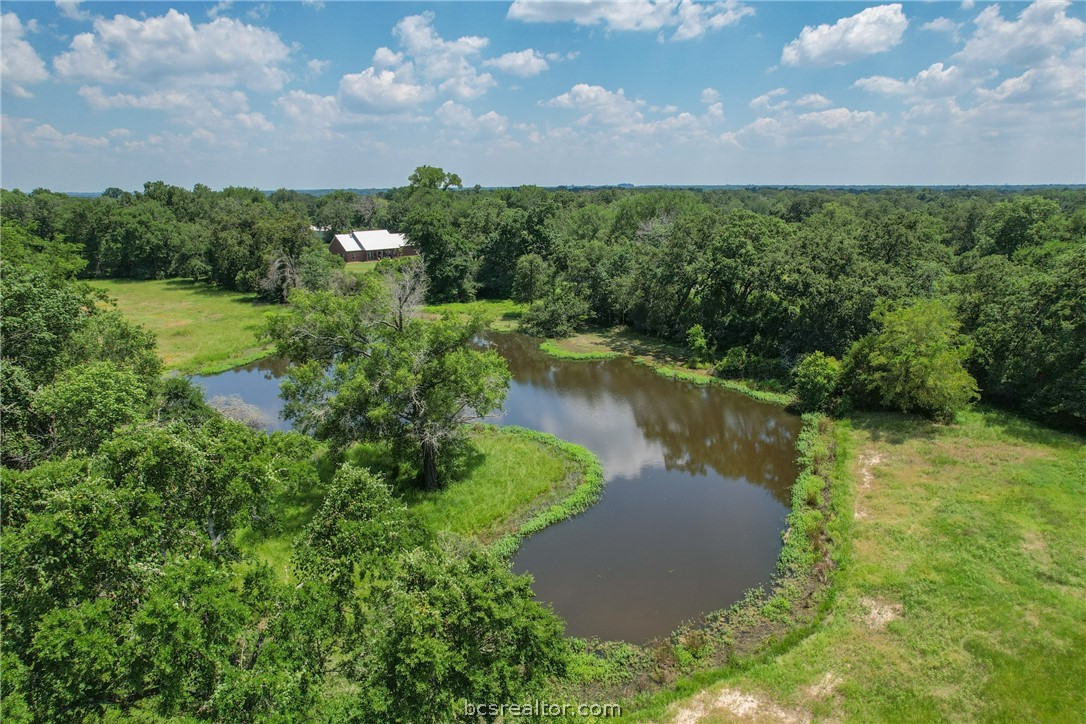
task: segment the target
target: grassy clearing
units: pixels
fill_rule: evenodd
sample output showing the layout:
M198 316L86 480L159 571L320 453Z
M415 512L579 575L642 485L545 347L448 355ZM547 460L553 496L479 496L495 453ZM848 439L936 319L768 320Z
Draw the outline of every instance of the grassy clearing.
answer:
M1079 721L1086 705L1086 569L1086 447L1081 439L1043 429L1004 413L981 411L963 414L955 425L940 425L892 414L855 416L848 434L855 453L847 464L854 491L849 558L837 576L835 600L825 622L779 655L716 672L693 683L705 686L714 675L723 681L665 708L667 702L691 691L690 684L657 698L640 716L652 720L734 721L740 718L875 721L946 720Z
M270 353L270 348L257 338L270 305L259 303L254 295L224 290L208 285L182 280L93 280L90 286L103 291L115 300L118 308L128 319L144 326L157 335L159 353L166 369L186 373L208 374L221 371L262 358Z
M519 325L521 316L526 313L529 305L511 300L480 300L476 302L452 302L445 304L429 304L422 308L422 316L433 319L446 315L465 317L473 315L479 315L487 321L487 326L491 329L502 332L511 332L516 330Z
M569 497L585 479L586 460L599 468L598 461L587 451L548 435L520 428L479 427L472 435L472 441L480 452L467 477L438 492L424 492L412 489L405 496L411 510L427 528L435 532L449 531L466 536L474 536L486 544L505 539L522 529L524 522L535 519L540 511L547 511ZM510 553L515 549L515 539L512 546L504 545L501 552Z
M545 340L538 345L542 351L549 356L559 359L584 360L602 360L615 358L621 356L620 353L613 351L588 351L584 352L570 351L562 348L559 341L553 340Z
M528 305L510 300L480 300L473 302L459 302L423 306L423 313L432 319L445 314L466 317L478 314L488 321L489 328L499 331L513 331L519 326L519 320L527 309Z

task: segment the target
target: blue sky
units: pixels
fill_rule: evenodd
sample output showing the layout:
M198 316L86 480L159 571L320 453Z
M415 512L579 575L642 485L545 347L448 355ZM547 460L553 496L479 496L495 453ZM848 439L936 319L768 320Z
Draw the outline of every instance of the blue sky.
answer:
M313 188L401 186L414 166L431 163L459 173L467 185L570 184L974 184L1086 182L1086 3L1058 0L1030 3L694 2L687 0L516 2L3 3L1 184L6 188L96 191L112 186L134 189L151 179L182 185Z

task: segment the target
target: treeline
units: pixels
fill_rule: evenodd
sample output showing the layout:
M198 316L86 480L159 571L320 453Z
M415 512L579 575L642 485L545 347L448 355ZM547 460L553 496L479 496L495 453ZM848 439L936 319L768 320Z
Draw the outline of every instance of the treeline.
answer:
M472 542L435 537L418 525L381 477L322 449L313 438L296 432L267 434L227 417L204 402L201 391L184 377L162 378L152 334L128 322L75 276L86 267L78 245L38 238L14 222L4 223L0 294L4 341L0 354L0 455L0 590L0 717L5 721L157 720L435 722L456 719L465 701L515 701L540 696L547 682L566 673L570 651L560 619L534 602L528 578L512 574L506 562ZM281 535L299 499L322 501L294 544L290 562L274 571L241 544ZM366 352L394 343L384 336Z
M834 389L831 404L884 405L939 415L977 390L987 400L1014 407L1050 424L1086 430L1086 190L1005 191L997 189L804 190L769 188L739 190L559 189L456 190L460 177L432 167L419 167L404 186L373 197L339 191L320 197L284 190L267 195L251 189L191 190L150 182L139 195L110 190L97 199L77 199L44 191L3 193L3 214L46 238L77 244L88 263L85 274L117 276L181 276L284 299L291 288L351 288L336 272L338 262L308 228L313 224L331 234L354 228L379 227L404 232L424 254L431 302L513 297L533 304L523 328L545 336L566 336L586 324L623 325L657 336L697 346L704 361L723 376L743 378L769 388L793 387L795 366L816 350L845 365L850 375L867 370L863 385ZM878 385L895 373L849 353L860 340L885 330L889 320L920 301L930 301L925 315L940 322L934 339L916 339L918 345L949 345L972 380L936 394L933 367L911 366L917 389L903 396ZM916 351L897 346L898 357Z
M148 182L140 194L108 188L100 197L79 198L39 189L27 194L4 190L0 196L3 217L45 239L76 244L87 263L83 276L147 279L169 277L187 278L241 291L260 293L270 300L283 301L289 287L324 288L343 262L327 252L327 239L314 234L313 224L339 232L351 228L364 228L379 220L384 201L347 192L335 192L319 198L283 189L269 196L255 189L228 188L218 193L200 184L191 191L159 182Z
M424 253L434 301L510 296L533 303L521 326L544 336L565 336L587 324L628 326L656 336L686 343L722 376L747 379L770 388L794 387L796 366L813 352L832 359L824 373L833 379L819 406L882 406L947 417L980 393L989 400L1018 408L1050 424L1086 430L1086 191L1078 189L1014 193L985 190L802 191L769 189L742 191L599 191L578 194L530 188L480 193L407 188L391 192L389 211Z

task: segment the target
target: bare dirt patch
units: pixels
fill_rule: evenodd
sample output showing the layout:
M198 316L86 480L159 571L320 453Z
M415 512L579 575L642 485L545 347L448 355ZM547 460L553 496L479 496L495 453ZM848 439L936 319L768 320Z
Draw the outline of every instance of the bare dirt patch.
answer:
M864 620L868 627L873 630L882 630L892 621L901 617L903 613L903 604L867 597L859 599L859 603L867 610Z
M870 489L874 480L873 468L882 462L884 458L878 451L868 451L860 455L859 459L860 467L860 489Z
M730 688L726 688L717 692L707 691L697 696L684 707L678 710L672 720L673 724L693 724L704 720L717 721L778 722L789 724L804 724L811 721L810 715L801 711L784 708L762 696Z
M807 687L805 690L806 695L813 699L823 699L833 694L843 680L832 671L826 673L819 681Z

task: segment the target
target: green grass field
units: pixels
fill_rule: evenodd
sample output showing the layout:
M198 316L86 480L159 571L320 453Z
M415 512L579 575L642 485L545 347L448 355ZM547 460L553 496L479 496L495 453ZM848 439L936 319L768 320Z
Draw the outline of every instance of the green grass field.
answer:
M159 353L166 369L185 373L213 373L258 359L270 353L270 348L257 338L266 313L275 307L257 301L255 295L223 290L213 286L182 280L97 280L90 282L92 287L103 291L116 300L117 307L128 319L144 326L157 335Z
M434 531L449 531L466 536L473 536L487 544L510 532L532 512L548 506L565 496L580 482L581 470L577 465L554 448L537 441L515 435L497 428L486 428L473 433L472 440L481 454L467 478L450 484L446 489L436 492L411 491L405 498L413 512L426 527Z
M715 676L722 680L693 696L667 704L676 694L662 694L640 717L655 721L824 720L871 721L1081 721L1086 702L1086 447L1081 439L1053 432L1003 413L982 411L963 414L956 425L938 425L893 414L856 416L847 435L853 452L849 464L855 492L849 563L839 572L837 596L828 618L813 633L782 654Z

